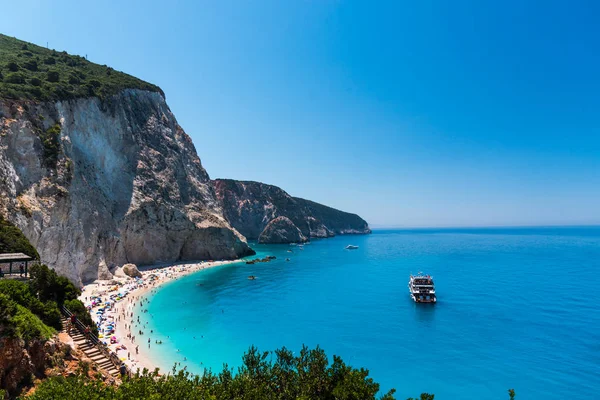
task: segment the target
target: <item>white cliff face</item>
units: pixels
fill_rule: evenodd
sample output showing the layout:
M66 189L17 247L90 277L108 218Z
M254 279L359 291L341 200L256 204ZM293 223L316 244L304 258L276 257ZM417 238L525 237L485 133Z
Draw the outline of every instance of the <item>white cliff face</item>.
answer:
M44 104L0 102L0 212L22 230L40 254L42 261L77 283L110 276L110 270L119 265L131 263L140 265L181 260L235 258L252 253L242 236L225 221L206 172L203 168L191 140L178 124L160 93L135 90L127 90L102 102L97 97ZM48 167L40 134L56 124L61 126L57 167Z

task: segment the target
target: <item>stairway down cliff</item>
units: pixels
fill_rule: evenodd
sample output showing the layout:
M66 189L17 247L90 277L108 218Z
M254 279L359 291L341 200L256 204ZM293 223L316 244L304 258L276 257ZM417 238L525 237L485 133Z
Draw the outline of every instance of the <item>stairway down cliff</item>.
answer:
M44 102L27 100L0 99L0 214L20 228L39 252L41 260L75 282L86 282L100 277L109 278L114 267L127 263L143 264L204 259L232 259L255 253L248 247L245 238L226 221L208 176L201 163L190 138L178 124L160 92L135 89L126 89L102 100L93 97Z
M344 234L365 234L371 232L366 221L357 215L337 210L315 202L291 196L279 187L257 182L225 179L217 179L212 181L215 189L217 198L228 222L249 240L257 240L261 243L278 243L301 242L313 238L324 238Z

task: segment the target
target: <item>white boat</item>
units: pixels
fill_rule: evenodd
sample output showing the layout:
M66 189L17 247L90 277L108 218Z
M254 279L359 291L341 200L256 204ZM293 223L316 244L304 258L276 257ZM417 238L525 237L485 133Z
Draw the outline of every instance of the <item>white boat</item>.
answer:
M353 245L347 245L345 249L357 249L360 247Z
M410 293L411 298L417 303L437 303L436 294L433 279L430 275L425 275L420 272L417 276L410 275L409 283L408 285Z

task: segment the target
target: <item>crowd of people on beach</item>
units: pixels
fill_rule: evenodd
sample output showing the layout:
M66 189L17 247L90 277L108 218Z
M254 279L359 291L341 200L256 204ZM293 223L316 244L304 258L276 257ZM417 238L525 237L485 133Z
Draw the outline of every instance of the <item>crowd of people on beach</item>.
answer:
M145 322L140 319L141 314L148 314L148 294L154 294L160 284L206 267L205 263L200 263L157 268L142 272L142 277L115 279L108 282L99 282L84 289L81 299L89 310L97 325L100 339L111 351L115 352L123 363L127 363L132 370L147 368L153 370L156 365L150 365L144 354L140 355L140 344L146 342L149 350L153 342L156 346L163 344L162 339L152 339L153 330L148 327L147 317ZM182 361L187 361L187 357L183 357Z

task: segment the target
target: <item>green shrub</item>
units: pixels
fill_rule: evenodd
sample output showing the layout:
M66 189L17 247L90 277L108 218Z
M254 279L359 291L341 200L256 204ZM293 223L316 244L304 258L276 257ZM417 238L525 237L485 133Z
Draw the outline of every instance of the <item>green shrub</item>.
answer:
M68 82L71 84L78 84L80 83L80 79L76 76L77 75L71 74L68 79Z
M41 86L42 82L39 78L33 77L35 78L31 78L29 81L30 84L37 87Z
M151 373L147 371L125 380L119 387L103 385L82 375L68 378L51 378L43 382L29 398L30 400L58 398L63 399L142 399L231 400L257 400L261 399L280 400L288 399L373 400L378 396L379 384L368 377L368 371L364 369L356 369L347 365L338 357L334 357L334 362L330 364L324 352L319 348L312 350L304 347L296 357L288 350L284 348L273 353L263 353L252 347L243 357L243 364L235 375L226 365L218 375L208 371L201 376L195 376L183 371L160 376L155 372ZM379 398L387 400L394 400L393 390ZM270 361L271 354L275 356L275 361Z
M61 329L62 325L60 319L60 312L56 302L52 301L43 302L38 298L27 283L14 280L0 280L0 293L6 295L17 304L26 308L41 319L45 324L56 329Z
M50 82L58 82L60 78L60 75L58 71L52 70L47 72L47 81Z
M44 132L40 134L40 138L44 149L43 153L44 163L46 167L54 169L56 168L57 163L60 150L60 145L59 140L60 136L61 128L60 124L55 124Z
M0 338L5 337L13 337L16 333L16 327L12 318L16 314L17 306L15 302L11 300L9 296L3 293L0 293Z
M60 311L56 302L52 301L48 301L43 304L43 312L40 318L45 324L58 330L62 329L61 315L62 315Z
M34 60L30 60L26 62L23 65L24 68L30 71L37 71L38 69L38 65L36 61Z
M50 56L44 59L44 63L47 65L52 65L56 64L56 59L54 57Z
M31 88L30 87L29 91L33 96L37 98L41 98L43 94L42 89L41 91L40 87L35 86Z
M67 309L76 315L79 320L86 326L90 326L92 332L96 335L98 335L97 327L94 322L89 312L85 306L80 300L76 299L67 300L63 303Z
M29 284L32 290L42 302L51 301L55 301L59 306L63 305L65 301L75 299L82 293L77 287L64 276L59 276L54 270L47 267L46 265L39 264L33 265L30 269L30 279Z
M29 310L21 305L17 305L17 311L12 320L16 328L16 335L26 341L37 339L49 339L55 332L55 330L46 325L35 315Z
M17 72L19 69L19 67L17 63L13 61L11 61L7 63L7 67L9 71L13 72Z
M0 215L0 253L23 253L35 259L39 259L39 254L29 241L18 228L8 221L6 220Z
M21 73L14 73L7 75L7 76L4 81L8 83L19 84L24 84L25 82L25 75Z

